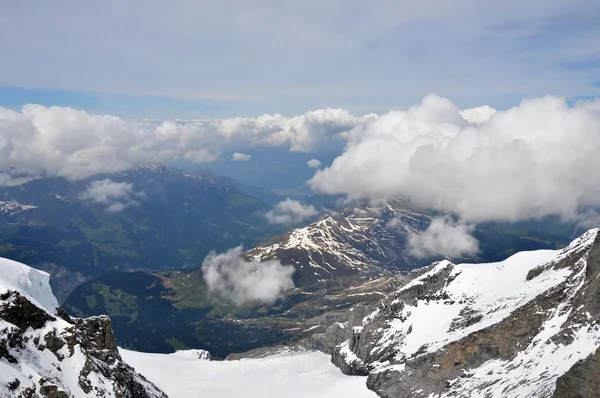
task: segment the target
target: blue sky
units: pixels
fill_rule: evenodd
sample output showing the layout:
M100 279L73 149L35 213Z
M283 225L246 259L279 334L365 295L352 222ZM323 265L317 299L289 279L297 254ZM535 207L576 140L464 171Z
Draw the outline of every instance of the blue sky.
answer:
M432 92L449 98L463 108L487 104L501 109L518 103L521 98L552 94L572 100L600 95L600 4L592 0L544 0L485 2L472 0L440 1L375 0L370 2L354 0L278 0L226 0L218 2L179 0L165 2L144 0L89 2L62 0L5 3L0 18L0 106L17 108L27 103L68 106L131 118L192 118L254 116L265 113L300 114L316 108L342 107L356 114L380 112L413 104Z

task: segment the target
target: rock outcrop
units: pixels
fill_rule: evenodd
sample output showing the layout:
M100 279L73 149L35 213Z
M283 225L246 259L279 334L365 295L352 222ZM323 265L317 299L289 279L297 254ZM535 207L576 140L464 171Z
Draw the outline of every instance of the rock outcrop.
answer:
M368 376L367 386L384 397L599 397L600 298L600 238L598 230L591 230L561 251L521 252L500 263L482 264L454 264L448 261L437 262L374 308L355 307L356 314L346 322L333 325L324 334L311 337L308 347L319 348L335 346L332 351L332 361L348 374Z
M600 347L595 353L583 360L578 361L571 369L557 379L556 389L552 397L555 398L596 398L600 397Z
M103 397L124 398L166 398L165 394L123 361L119 353L109 318L103 316L82 319L72 318L59 308L44 308L40 303L44 299L51 304L56 300L49 300L46 293L49 289L47 278L37 280L30 277L43 274L36 270L30 271L22 264L9 262L0 264L2 277L17 284L0 280L0 397L39 398ZM30 287L25 291L6 288L14 285Z

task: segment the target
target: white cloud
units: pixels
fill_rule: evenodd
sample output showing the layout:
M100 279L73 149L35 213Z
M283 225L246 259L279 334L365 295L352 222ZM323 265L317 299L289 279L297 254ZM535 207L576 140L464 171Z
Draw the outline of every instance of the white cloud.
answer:
M412 232L409 236L406 249L407 253L418 258L434 257L439 256L454 258L475 254L479 251L478 241L470 235L474 227L460 222L455 222L446 217L442 218L433 219L428 229L421 233Z
M481 125L489 121L489 120L496 112L496 110L487 105L486 105L475 108L467 109L458 112L468 123L474 124Z
M210 291L223 295L239 305L250 302L271 303L288 290L294 287L292 276L294 272L294 268L290 266L284 266L277 260L273 260L261 262L254 260L245 260L242 256L242 247L240 246L220 254L212 253L207 256L202 265L203 277Z
M314 158L307 161L307 165L311 168L313 168L318 169L321 165L321 161L319 161L319 160Z
M270 211L266 213L266 217L270 224L294 224L299 223L309 218L316 216L318 213L317 209L311 205L304 205L298 201L289 198L279 203Z
M600 121L599 100L568 106L564 99L549 96L524 100L516 107L497 112L486 121L484 117L477 118L477 124L471 124L460 116L460 110L449 100L432 95L425 98L421 104L404 111L391 111L351 131L346 149L328 168L316 172L309 184L315 191L331 194L345 194L355 197L381 200L402 197L421 207L454 214L471 223L493 220L508 221L554 215L573 220L580 219L587 208L600 206Z
M133 184L124 182L118 183L108 179L94 181L89 184L85 191L80 196L82 200L87 200L101 204L106 205L106 211L114 213L119 212L130 206L134 206L139 204L139 200L145 197L145 193L134 191Z
M250 160L252 156L249 154L242 153L238 152L234 152L231 159L233 161L246 161Z
M96 115L70 108L27 105L19 112L0 107L0 171L13 167L15 173L42 173L76 179L88 177L99 173L120 171L139 165L185 159L200 163L214 161L222 150L242 149L257 146L282 146L294 151L308 151L343 144L345 140L336 138L339 134L365 122L365 118L354 117L344 110L324 109L289 118L278 115L264 115L257 118L236 118L217 120L189 121L167 121L127 120L107 115Z

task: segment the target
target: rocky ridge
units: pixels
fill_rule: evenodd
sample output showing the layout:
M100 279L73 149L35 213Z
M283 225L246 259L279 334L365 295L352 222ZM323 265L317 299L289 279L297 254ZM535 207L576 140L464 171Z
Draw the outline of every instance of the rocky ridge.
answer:
M597 299L600 295L600 236L596 229L589 231L561 251L545 250L519 253L502 262L485 264L454 264L448 261L441 261L413 274L409 283L376 305L354 307L345 321L335 323L323 333L312 336L303 342L304 347L332 352L332 361L348 374L368 376L367 386L383 397L593 397L599 395L598 360L600 341L600 304Z
M404 201L392 201L383 205L374 207L364 206L326 214L316 221L303 228L297 228L256 247L246 252L247 256L261 261L265 260L278 259L284 264L294 266L296 283L305 284L328 280L338 276L352 275L365 271L371 271L411 269L419 265L418 260L407 255L404 250L409 233L422 232L428 227L431 221L430 217L409 209Z
M70 317L56 305L56 300L50 293L47 274L9 260L0 259L0 397L39 398L103 397L124 398L166 398L165 394L123 361L117 347L109 318L104 316L79 319Z

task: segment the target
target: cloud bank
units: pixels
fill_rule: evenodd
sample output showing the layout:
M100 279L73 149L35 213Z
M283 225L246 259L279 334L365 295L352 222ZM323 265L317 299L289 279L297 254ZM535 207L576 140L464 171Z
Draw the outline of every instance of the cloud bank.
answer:
M314 151L334 147L342 148L344 141L339 135L364 122L369 118L355 117L345 110L335 109L326 109L314 111L290 118L279 115L264 115L257 118L234 118L217 120L175 121L128 120L108 115L97 115L71 108L34 105L25 105L20 112L0 107L0 171L13 167L13 173L44 174L79 179L102 173L118 172L140 165L184 159L197 163L210 162L216 160L222 150L238 150L259 146L278 146L294 151Z
M296 224L315 216L319 213L313 205L304 205L296 200L288 199L279 203L270 211L265 214L268 222L274 224Z
M348 142L346 149L329 167L318 171L308 183L314 191L329 194L345 194L351 197L381 200L403 197L420 206L458 215L464 222L473 223L495 220L510 221L556 215L568 220L579 220L589 216L589 210L600 205L600 100L569 105L563 99L550 96L523 100L518 106L502 111L496 111L483 107L463 112L448 99L430 94L420 104L403 111L392 111L354 129L347 134Z
M460 110L451 100L430 94L418 105L380 115L354 116L342 109L321 109L297 116L265 115L255 118L234 118L217 120L175 121L128 120L108 115L96 115L70 108L28 105L18 112L0 107L0 170L11 168L11 173L0 176L3 184L10 184L11 175L45 174L77 179L101 173L121 171L138 165L184 159L198 163L214 161L223 152L245 154L246 150L260 146L278 146L286 150L311 152L336 147L341 153L330 166L316 172L308 185L316 192L377 201L404 197L416 205L458 215L464 222L509 221L555 215L570 220L589 220L600 203L600 156L600 99L568 105L564 99L550 96L523 100L518 106L505 110L496 110L488 106ZM293 222L310 216L315 211L288 202L273 210L269 217L274 222Z
M274 260L261 262L254 260L245 260L242 256L242 247L240 246L221 254L211 253L205 259L202 265L203 277L210 291L228 298L238 305L249 303L271 303L288 290L294 287L292 276L294 272L294 268L290 266L284 266L278 261Z
M441 256L445 257L456 258L476 254L479 250L478 241L470 235L474 227L460 222L456 222L447 217L433 219L428 229L421 233L413 233L409 234L406 250L409 255L419 258L423 258Z
M118 183L108 179L94 181L89 184L85 191L80 195L81 199L90 201L101 204L106 205L106 211L114 213L119 212L130 206L135 206L139 204L139 200L145 197L145 193L134 191L133 184L124 182Z

